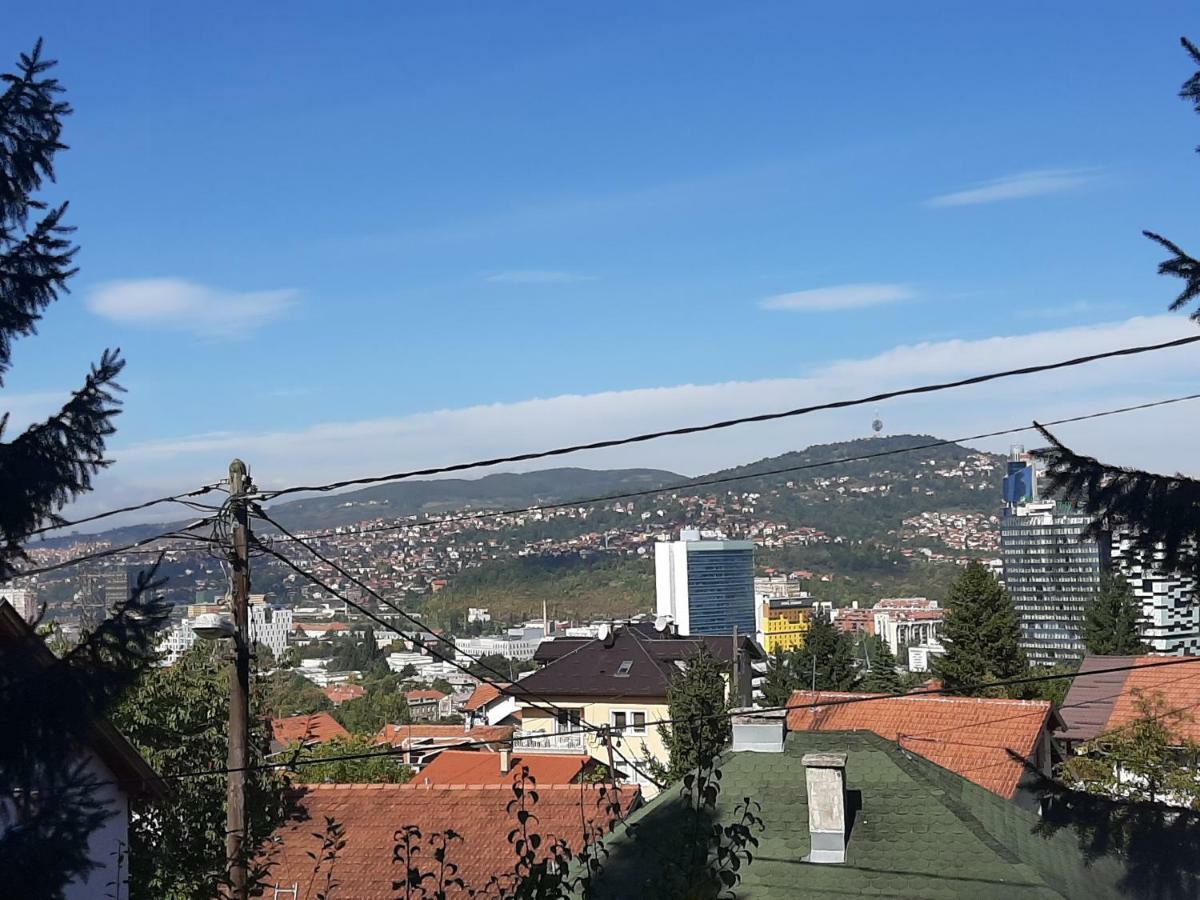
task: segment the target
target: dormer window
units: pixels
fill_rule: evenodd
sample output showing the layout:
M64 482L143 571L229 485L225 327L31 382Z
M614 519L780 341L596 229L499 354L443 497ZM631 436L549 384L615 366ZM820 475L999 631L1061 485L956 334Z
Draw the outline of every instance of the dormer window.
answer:
M615 674L615 677L629 677L633 662L632 660L622 661Z

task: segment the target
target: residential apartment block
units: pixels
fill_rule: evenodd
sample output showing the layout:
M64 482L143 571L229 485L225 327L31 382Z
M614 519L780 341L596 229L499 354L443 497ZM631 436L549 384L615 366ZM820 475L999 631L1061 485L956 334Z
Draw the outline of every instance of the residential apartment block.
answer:
M1178 655L1200 655L1200 611L1194 585L1179 573L1166 570L1163 564L1166 554L1161 544L1148 556L1135 547L1134 535L1127 531L1117 531L1111 539L1111 560L1114 571L1127 579L1141 608L1141 628L1143 641L1156 653Z

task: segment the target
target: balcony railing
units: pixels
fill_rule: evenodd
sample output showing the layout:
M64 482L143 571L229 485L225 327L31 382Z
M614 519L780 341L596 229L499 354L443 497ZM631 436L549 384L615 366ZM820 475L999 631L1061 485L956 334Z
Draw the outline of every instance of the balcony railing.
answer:
M518 731L513 736L514 749L535 750L545 752L582 753L585 749L583 732L559 734L531 731Z

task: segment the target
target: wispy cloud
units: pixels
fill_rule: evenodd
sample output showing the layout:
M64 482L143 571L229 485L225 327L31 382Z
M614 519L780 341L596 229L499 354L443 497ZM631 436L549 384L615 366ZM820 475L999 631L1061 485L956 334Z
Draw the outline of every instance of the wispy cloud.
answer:
M937 208L984 204L1016 199L1021 199L1078 189L1096 180L1100 171L1091 167L1071 169L1048 169L1027 171L984 182L968 188L932 197L925 201L926 206Z
M870 307L912 299L915 295L914 291L906 285L882 283L854 283L774 295L761 301L760 306L765 309L799 311L837 311Z
M1080 300L1063 304L1038 307L1022 310L1018 314L1021 318L1032 319L1048 319L1063 318L1079 315L1110 313L1122 308L1121 304L1110 302L1096 302Z
M114 281L99 285L87 296L86 305L95 314L122 324L187 332L204 338L237 339L281 317L295 304L299 292L289 289L245 292L227 291L178 279L161 278Z
M486 276L484 280L490 283L531 285L538 284L562 284L595 280L595 276L563 271L530 269L532 270L515 270L496 273Z

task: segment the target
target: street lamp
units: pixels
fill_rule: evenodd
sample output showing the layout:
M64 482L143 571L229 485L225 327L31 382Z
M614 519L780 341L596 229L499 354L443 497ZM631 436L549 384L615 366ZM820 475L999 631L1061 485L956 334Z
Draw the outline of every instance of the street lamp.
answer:
M207 641L213 641L227 639L233 639L237 640L238 636L236 624L232 616L226 613L205 613L198 616L191 624L191 628L198 638Z

